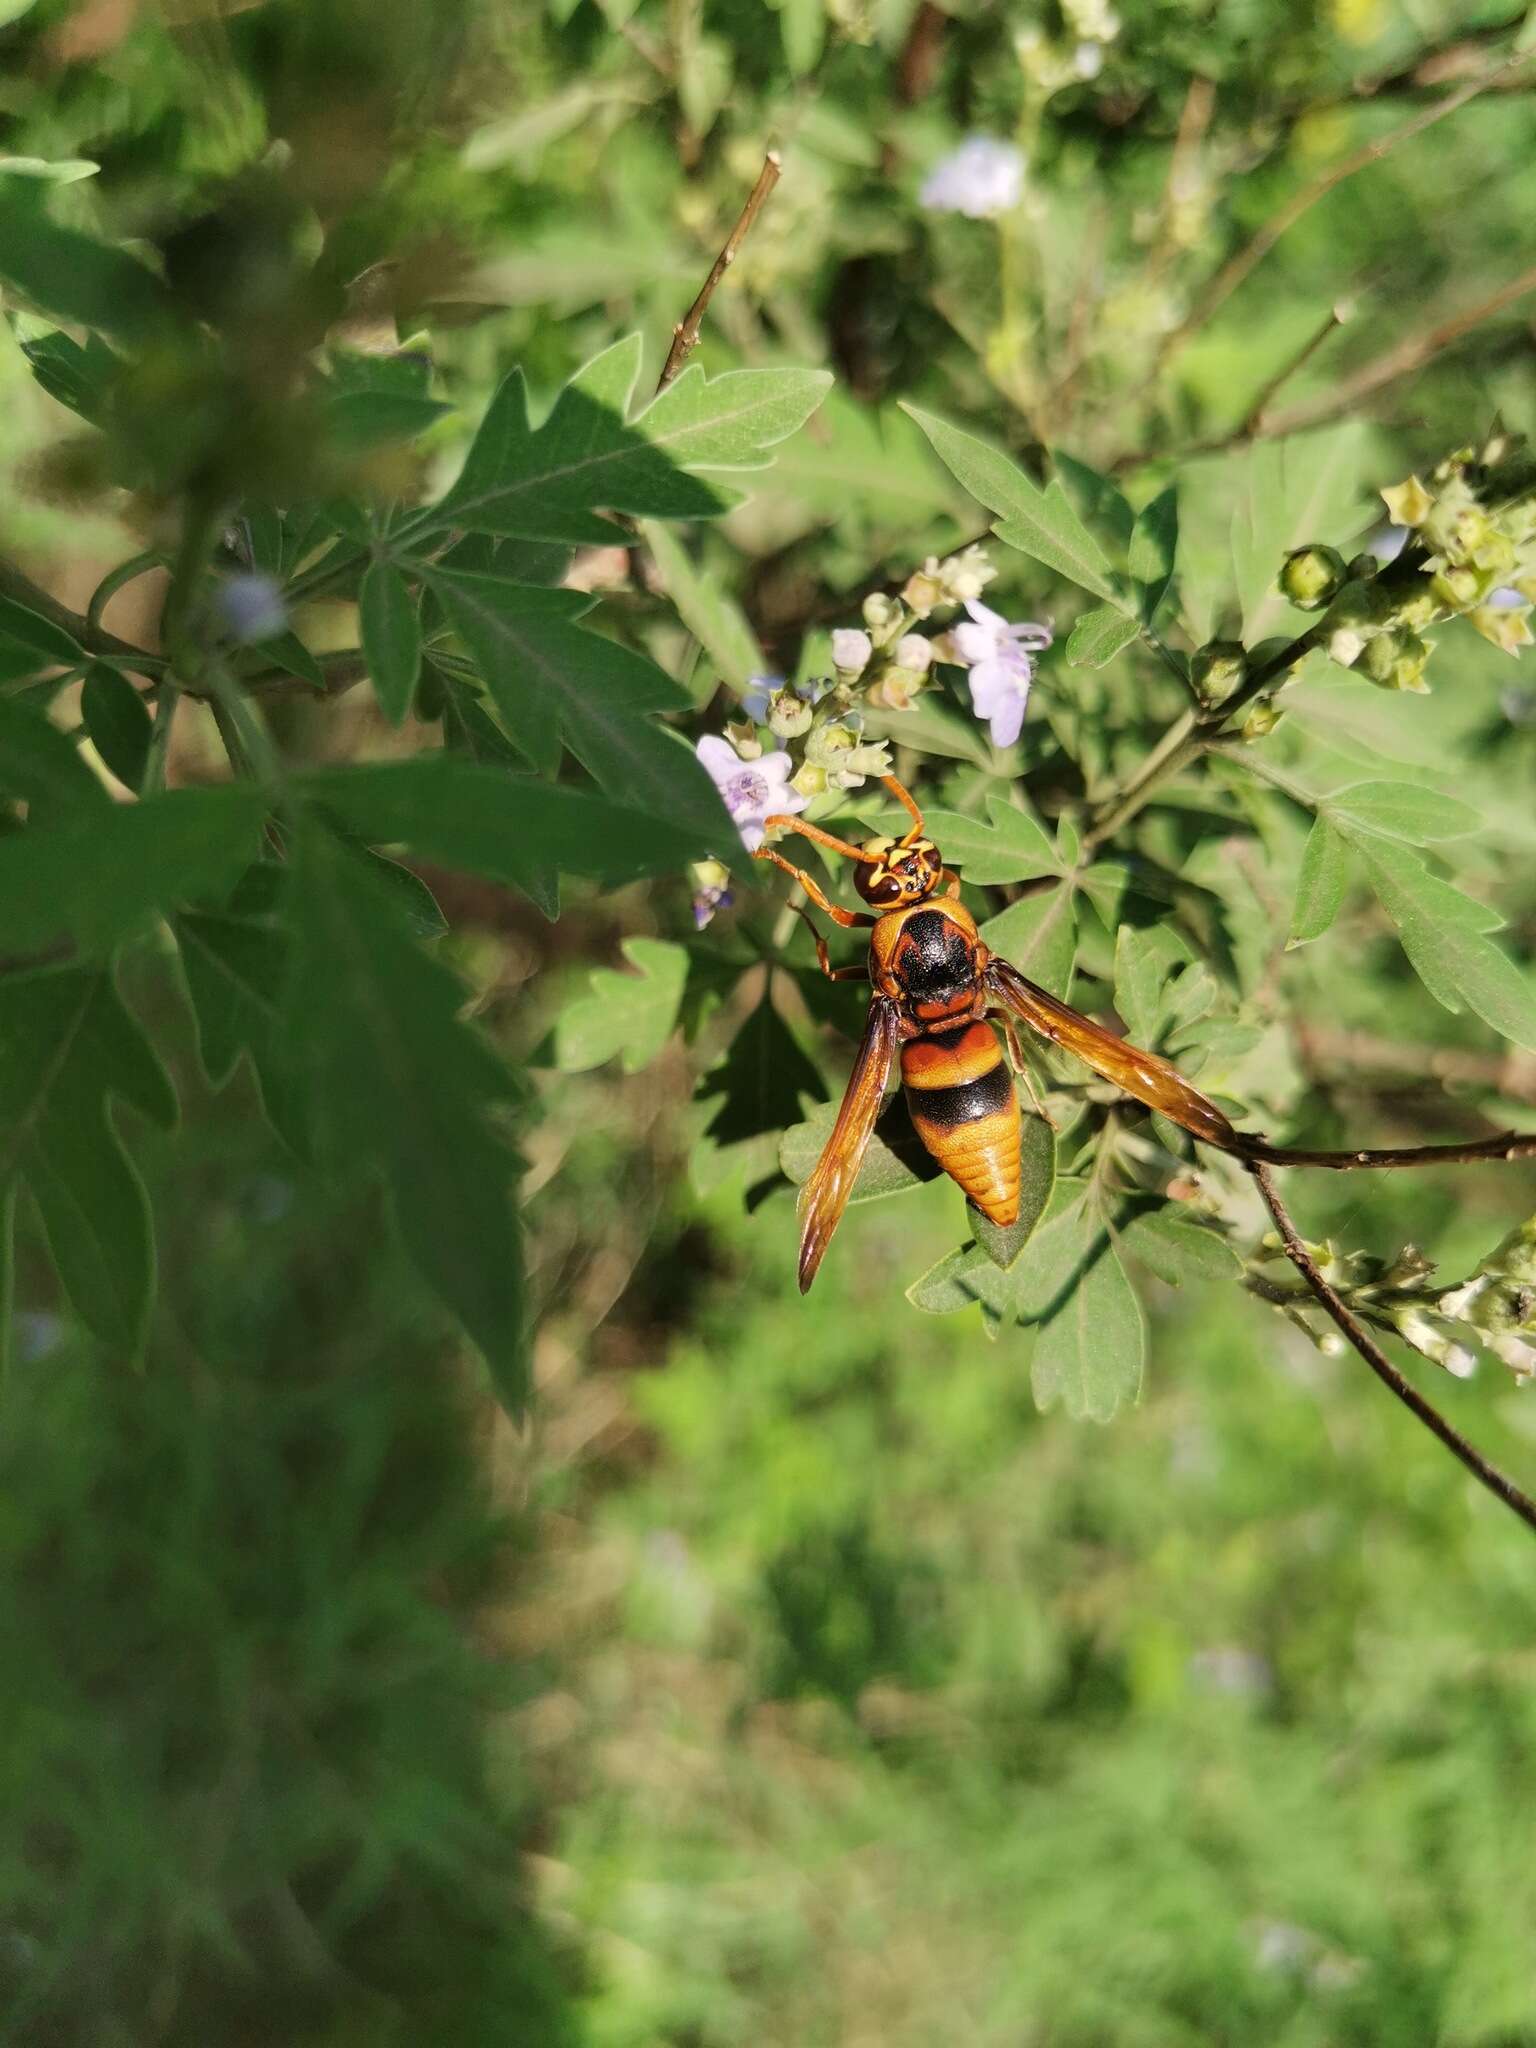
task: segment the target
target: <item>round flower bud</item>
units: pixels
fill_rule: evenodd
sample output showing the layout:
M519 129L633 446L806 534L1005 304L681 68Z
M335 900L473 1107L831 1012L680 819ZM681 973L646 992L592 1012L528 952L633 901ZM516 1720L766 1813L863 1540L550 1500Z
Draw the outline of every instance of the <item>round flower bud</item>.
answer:
M898 631L905 618L905 610L900 602L883 593L873 593L864 600L862 614L875 644L882 644ZM834 634L834 649L838 637Z
M809 762L802 766L791 780L791 787L809 800L825 792L828 786L828 780L825 768Z
M924 687L924 679L908 669L893 667L885 671L866 693L868 702L878 707L899 712L907 711Z
M1377 635L1365 645L1357 670L1380 687L1424 694L1429 690L1423 674L1431 649L1417 634L1406 630L1399 629Z
M852 749L857 744L857 737L850 727L839 723L825 723L812 729L807 738L805 750L807 761L826 768L833 766L841 755Z
M922 635L908 633L898 641L893 651L896 664L903 669L919 675L924 674L932 663L933 651L930 641Z
M944 599L944 588L936 559L929 556L923 568L910 577L902 592L903 602L917 618L926 618Z
M1477 603L1492 586L1493 579L1468 566L1450 566L1438 570L1431 579L1430 588L1437 601L1451 612L1460 612Z
M767 711L767 722L773 734L780 739L794 738L809 730L814 716L812 706L791 689L777 691L770 700Z
M1246 653L1239 642L1228 640L1213 640L1197 650L1191 658L1190 680L1197 694L1208 704L1214 705L1224 701L1241 683L1246 672Z
M873 645L869 634L859 629L839 629L831 634L831 645L834 667L840 676L855 677L861 674L870 661L873 651ZM870 599L865 606L866 617L869 607Z
M1275 729L1284 714L1271 701L1259 699L1250 709L1245 717L1240 736L1244 742L1254 742L1265 737Z
M1318 545L1312 545L1291 551L1286 557L1278 579L1280 593L1302 610L1317 610L1328 604L1345 582L1345 563L1340 553L1334 548Z

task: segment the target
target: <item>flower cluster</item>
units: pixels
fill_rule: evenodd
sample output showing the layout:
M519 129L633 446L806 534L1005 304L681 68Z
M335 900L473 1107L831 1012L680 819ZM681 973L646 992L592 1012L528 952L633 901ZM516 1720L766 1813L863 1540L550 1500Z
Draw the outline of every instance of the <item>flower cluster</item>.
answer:
M1426 483L1415 475L1381 493L1391 522L1367 551L1348 562L1332 547L1313 544L1290 552L1279 575L1279 591L1301 608L1323 612L1315 635L1332 659L1384 688L1423 692L1431 646L1422 636L1427 626L1464 615L1489 642L1513 655L1532 642L1530 615L1536 599L1536 467L1519 439L1500 432L1479 450L1463 448L1436 467Z
M907 580L899 597L874 593L862 603L862 625L837 629L829 636L832 674L791 685L779 676L753 676L741 696L742 718L697 741L697 757L714 782L746 848L755 852L765 841L768 819L834 809L842 796L891 771L889 743L868 729L881 715L908 711L945 665L965 671L972 708L1000 748L1018 739L1037 657L1052 641L1048 624L1011 622L979 601L996 571L979 545L942 560L930 556ZM729 900L725 869L711 861L695 868L695 918L701 927ZM965 616L946 631L924 630L936 613L963 608Z

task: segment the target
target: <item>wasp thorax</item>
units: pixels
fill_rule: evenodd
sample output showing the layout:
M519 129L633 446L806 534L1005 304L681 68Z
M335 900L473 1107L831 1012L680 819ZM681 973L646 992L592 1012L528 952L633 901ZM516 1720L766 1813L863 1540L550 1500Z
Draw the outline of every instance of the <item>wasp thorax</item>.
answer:
M920 901L934 891L942 877L942 858L933 842L921 838L908 844L884 836L866 841L862 850L869 859L859 865L854 877L856 890L871 906L887 908Z

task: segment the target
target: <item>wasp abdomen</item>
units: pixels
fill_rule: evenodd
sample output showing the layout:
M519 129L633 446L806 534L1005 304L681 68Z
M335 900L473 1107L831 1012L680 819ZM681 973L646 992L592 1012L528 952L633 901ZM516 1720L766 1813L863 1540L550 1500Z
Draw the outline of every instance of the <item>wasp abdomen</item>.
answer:
M1017 1220L1020 1182L1020 1110L1015 1087L995 1032L984 1022L974 1021L908 1041L901 1053L905 1097L914 1126L928 1151L990 1221L1005 1226Z

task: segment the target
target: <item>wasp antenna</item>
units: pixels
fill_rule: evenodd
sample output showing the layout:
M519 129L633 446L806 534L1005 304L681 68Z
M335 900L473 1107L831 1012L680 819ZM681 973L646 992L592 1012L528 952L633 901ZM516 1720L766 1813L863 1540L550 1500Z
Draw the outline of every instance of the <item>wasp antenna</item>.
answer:
M923 832L923 815L914 799L902 784L894 776L882 776L881 781L906 810L913 821L911 829L903 838L902 845L909 844Z

